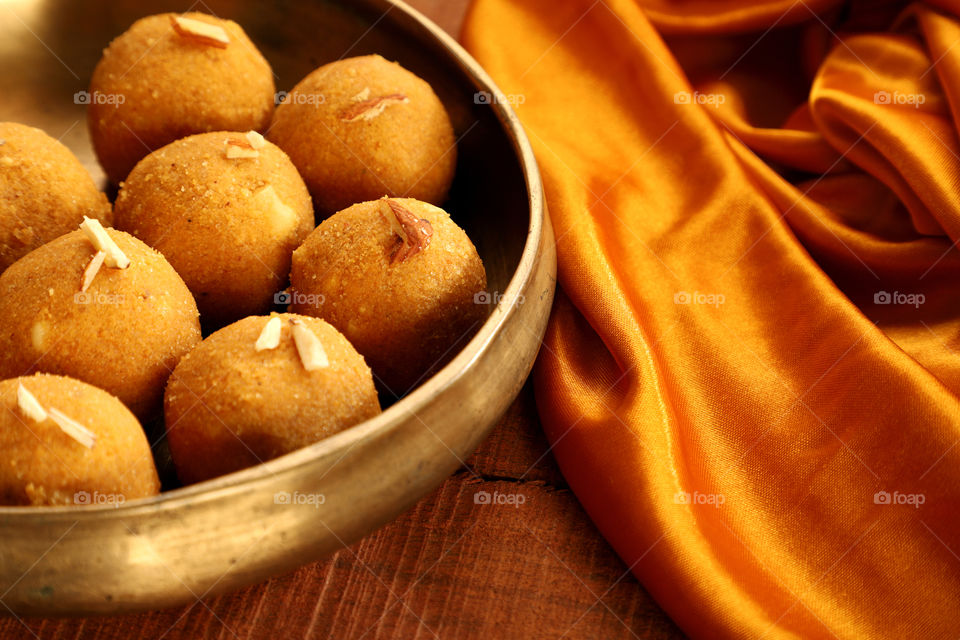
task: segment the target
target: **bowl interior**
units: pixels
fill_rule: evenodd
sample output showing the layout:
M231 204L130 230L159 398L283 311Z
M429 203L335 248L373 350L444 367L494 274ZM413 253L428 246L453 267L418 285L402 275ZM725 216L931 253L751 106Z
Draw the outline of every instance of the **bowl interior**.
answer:
M140 17L160 12L193 10L210 13L239 22L273 67L277 91L289 91L301 78L320 65L345 57L375 53L396 61L429 82L449 111L458 141L458 163L455 183L445 207L471 237L486 265L491 291L503 291L518 264L529 225L529 202L520 162L494 108L475 99L478 89L439 42L413 39L400 11L388 4L287 0L266 5L252 0L209 0L193 3L156 0L147 2L92 0L80 3L69 0L6 1L0 7L0 108L0 120L20 122L43 129L66 144L105 188L105 177L96 160L87 133L85 105L75 103L74 94L87 89L92 71L107 44Z
M289 91L302 77L320 65L344 57L377 53L396 61L429 82L449 111L458 141L457 175L446 208L474 242L487 270L489 292L504 292L520 261L530 226L530 201L520 160L496 108L477 99L478 86L462 63L399 9L384 1L343 2L285 0L267 5L251 0L207 0L194 3L169 1L95 0L79 3L69 0L17 0L0 3L0 69L0 121L15 121L39 127L68 146L105 189L107 183L92 151L86 124L86 107L74 95L87 89L92 71L107 44L140 17L161 12L201 11L237 21L273 66L277 91ZM177 486L161 447L157 454L166 489ZM150 428L152 439L156 439L157 428Z

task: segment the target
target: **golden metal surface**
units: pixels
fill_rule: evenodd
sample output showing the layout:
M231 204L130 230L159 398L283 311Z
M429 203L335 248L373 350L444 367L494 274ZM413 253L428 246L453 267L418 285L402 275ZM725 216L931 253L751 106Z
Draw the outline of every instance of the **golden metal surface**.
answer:
M502 297L481 330L446 367L380 416L312 446L257 467L121 507L0 508L0 602L18 615L104 614L173 606L263 580L329 554L388 522L442 482L480 442L519 391L534 361L547 321L555 287L555 249L534 156L514 114L506 104L477 97L477 92L499 93L483 70L445 33L405 5L384 0L328 2L210 0L199 8L240 22L273 65L279 90L288 90L315 66L340 57L376 52L396 60L430 82L449 110L459 137L460 162L448 209L472 237L487 267L491 291ZM185 11L187 2L0 0L0 118L39 126L68 145L100 181L104 178L93 157L86 130L85 105L74 102L74 94L84 90L102 49L138 17L160 11Z

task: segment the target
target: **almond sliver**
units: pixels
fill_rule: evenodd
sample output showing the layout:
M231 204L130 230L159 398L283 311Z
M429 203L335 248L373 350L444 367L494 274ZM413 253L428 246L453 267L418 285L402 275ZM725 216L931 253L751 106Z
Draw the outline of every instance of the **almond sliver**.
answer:
M270 319L264 327L255 345L255 350L258 351L275 349L279 344L282 332L282 322L280 318L275 316Z
M299 320L291 321L294 339L297 350L304 368L308 371L312 371L329 367L329 361L326 353L320 341L314 333L304 324Z
M25 416L38 423L45 421L48 417L47 413L33 394L28 391L21 383L18 387L17 398L18 406Z
M171 20L174 30L182 37L196 41L197 43L209 45L221 48L226 48L230 41L226 32L221 26L207 23L196 19L189 18L182 16L175 16Z
M107 267L125 269L130 266L130 261L106 231L103 227L99 220L84 216L84 221L80 224L80 228L98 251L102 251L106 254L104 262Z
M364 100L359 102L354 102L340 113L340 120L347 122L351 122L359 120L369 120L381 114L389 106L395 104L407 103L409 100L406 95L397 93Z
M96 434L91 431L76 421L70 418L55 408L49 408L49 416L60 428L65 433L80 444L89 449L93 447L96 441Z
M226 155L227 159L248 158L258 158L259 152L254 148L252 143L246 138L242 139L227 139L225 143Z
M266 144L265 138L258 132L251 130L246 133L245 136L250 145L254 149L259 149L263 148Z
M82 284L81 288L81 292L86 292L104 263L107 254L103 251L97 251L93 258L91 260L84 272Z

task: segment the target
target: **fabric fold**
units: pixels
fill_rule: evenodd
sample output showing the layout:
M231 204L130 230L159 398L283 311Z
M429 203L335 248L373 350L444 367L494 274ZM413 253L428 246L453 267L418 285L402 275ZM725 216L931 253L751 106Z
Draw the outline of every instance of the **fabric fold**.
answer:
M644 585L688 635L707 638L952 638L960 626L960 400L960 306L957 302L960 156L955 112L960 76L960 22L945 5L883 3L892 18L882 25L868 3L603 1L475 0L463 32L464 43L506 93L525 97L516 108L537 154L557 238L560 289L534 378L540 416L562 470L592 519ZM798 72L797 60L808 60L809 74Z

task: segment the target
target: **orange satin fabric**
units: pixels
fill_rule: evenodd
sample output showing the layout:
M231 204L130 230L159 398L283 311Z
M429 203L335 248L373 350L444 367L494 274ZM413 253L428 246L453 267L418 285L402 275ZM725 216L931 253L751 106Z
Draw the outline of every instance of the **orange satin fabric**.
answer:
M558 242L560 293L534 376L540 415L563 471L596 524L651 593L689 635L706 638L942 638L960 635L960 254L953 245L960 237L960 4L839 1L476 0L464 30L465 44L506 92L523 98L517 109L537 154Z

